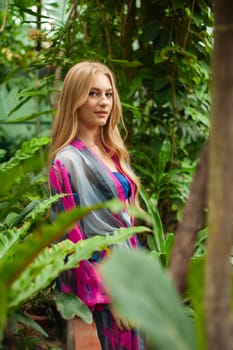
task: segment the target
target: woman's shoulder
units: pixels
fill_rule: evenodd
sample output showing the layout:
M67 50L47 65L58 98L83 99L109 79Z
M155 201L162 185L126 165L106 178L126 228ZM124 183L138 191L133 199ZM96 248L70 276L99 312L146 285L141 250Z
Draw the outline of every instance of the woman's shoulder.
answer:
M60 161L64 164L66 165L68 163L76 162L80 159L80 155L78 151L73 146L69 144L63 148L56 154L55 161L59 160Z

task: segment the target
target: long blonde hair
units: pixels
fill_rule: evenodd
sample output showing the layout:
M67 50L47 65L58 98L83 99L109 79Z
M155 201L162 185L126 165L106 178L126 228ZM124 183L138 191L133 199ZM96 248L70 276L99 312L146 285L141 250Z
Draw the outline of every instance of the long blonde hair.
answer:
M138 194L140 183L136 175L128 168L127 164L130 164L130 157L120 133L118 126L120 125L125 129L124 123L122 117L122 111L121 104L115 81L113 74L109 68L103 64L98 62L94 62L84 61L73 66L68 72L65 77L59 101L57 116L54 121L52 128L52 139L50 155L50 159L52 159L56 156L57 152L66 146L76 137L78 130L78 109L86 102L91 88L94 75L98 72L105 74L109 79L112 86L113 94L113 105L111 113L107 123L101 129L101 140L103 144L109 152L111 156L116 156L122 169L127 176L132 180L136 187L136 194Z

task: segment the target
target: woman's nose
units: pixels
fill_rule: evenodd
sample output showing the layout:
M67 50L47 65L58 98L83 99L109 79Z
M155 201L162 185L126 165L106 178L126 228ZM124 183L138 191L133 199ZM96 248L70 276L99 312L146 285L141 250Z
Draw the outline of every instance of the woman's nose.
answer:
M107 97L105 95L101 95L100 100L100 104L103 105L104 103L104 105L108 103Z

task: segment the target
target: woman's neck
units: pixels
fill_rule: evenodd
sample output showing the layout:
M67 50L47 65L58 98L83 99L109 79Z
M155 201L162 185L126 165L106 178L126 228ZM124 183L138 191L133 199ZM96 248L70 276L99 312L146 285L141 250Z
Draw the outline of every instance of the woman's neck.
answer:
M116 164L112 157L107 150L103 144L100 135L100 133L96 134L98 133L93 134L89 132L85 134L80 132L77 135L78 139L85 144L87 148L94 152L97 157L104 163L106 167L112 171L118 171L117 168Z
M78 132L77 136L80 140L88 146L101 146L102 144L101 138L100 136L100 132L99 128L97 131L96 129L92 131L90 130L82 129Z

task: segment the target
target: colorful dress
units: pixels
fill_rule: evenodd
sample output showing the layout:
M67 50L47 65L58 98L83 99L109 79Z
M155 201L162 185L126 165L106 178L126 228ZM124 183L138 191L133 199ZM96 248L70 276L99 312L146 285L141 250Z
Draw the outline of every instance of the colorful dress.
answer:
M113 158L117 168L117 172L111 172L106 166L84 143L79 140L74 140L71 144L63 148L57 155L50 169L50 183L52 193L65 193L69 196L64 196L52 209L52 217L56 217L57 213L60 211L68 210L77 206L88 206L117 197L124 202L128 200L133 203L134 201L134 186L130 179L126 177L116 159ZM82 261L77 268L63 272L59 278L60 289L65 292L71 292L78 296L92 311L101 345L103 350L144 350L143 342L139 334L136 330L120 330L117 326L115 321L109 309L109 305L111 301L109 296L106 292L101 279L96 270L96 264L104 258L104 252L95 252L89 261ZM109 209L103 209L92 212L77 223L74 229L69 232L66 237L74 242L98 235L103 235L111 233L121 227L129 227L133 225L133 220L129 215L127 210L123 209L117 214L112 213ZM128 249L133 249L138 247L138 238L134 235L120 245Z

